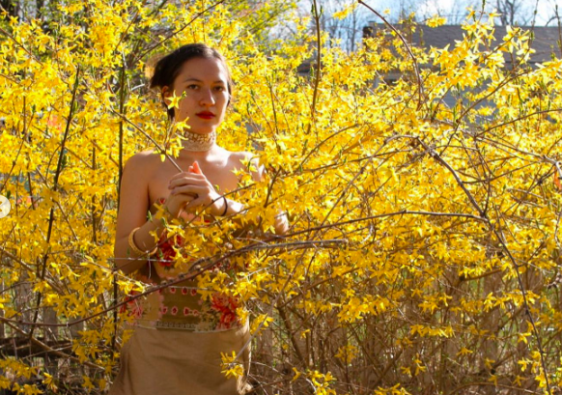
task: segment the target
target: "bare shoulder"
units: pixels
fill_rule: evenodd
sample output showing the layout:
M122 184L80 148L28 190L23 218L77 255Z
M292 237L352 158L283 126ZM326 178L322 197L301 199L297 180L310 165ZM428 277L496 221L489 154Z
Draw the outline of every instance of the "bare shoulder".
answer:
M150 170L154 168L157 163L159 156L154 151L154 149L147 149L149 150L142 151L135 154L128 159L125 167L135 168L133 170L145 172Z
M240 152L230 152L229 162L230 162L232 166L238 170L243 169L252 174L252 178L257 181L261 180L263 178L265 169L263 165L260 165L258 156L249 152L242 151Z
M123 177L129 179L134 179L137 184L144 187L148 192L148 184L150 179L157 169L160 162L159 155L153 153L152 150L146 150L144 151L138 152L127 159L123 171Z
M157 159L155 158L159 158L159 155L154 148L151 148L140 152L135 155L137 155L141 157L144 157L147 161Z

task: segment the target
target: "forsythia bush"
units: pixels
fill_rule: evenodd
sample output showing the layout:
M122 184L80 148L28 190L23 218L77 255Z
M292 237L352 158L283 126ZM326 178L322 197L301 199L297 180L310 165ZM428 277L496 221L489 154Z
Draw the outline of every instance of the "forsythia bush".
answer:
M154 57L188 42L204 42L219 49L229 61L235 83L233 105L219 133L219 144L229 149L254 151L267 170L267 178L258 184L242 173L240 188L230 196L249 207L244 217L207 228L170 223L169 230L183 235L192 247L187 253L208 268L227 257L245 270L208 279L205 271L197 277L247 302L254 336L251 375L262 394L421 394L506 393L522 388L535 393L555 393L562 385L562 319L560 222L562 217L561 117L562 99L561 60L557 57L534 68L529 65L531 33L514 28L495 44L490 16L472 13L464 25L464 39L448 49L426 51L407 46L392 29L367 40L358 52L348 54L327 43L327 35L312 29L319 10L313 7L311 20L295 19L292 5L282 1L263 2L187 0L168 2L71 0L46 6L41 17L14 18L5 13L1 22L0 67L0 115L4 121L0 138L1 193L12 201L12 212L1 220L1 307L0 388L23 393L103 393L115 375L120 347L129 334L121 331L123 298L131 292L152 292L141 283L114 270L113 249L121 172L126 160L135 153L158 145L164 160L173 160L181 143L167 125L163 106L146 85ZM288 213L292 230L284 237L267 236L279 209ZM271 39L268 31L278 23L293 23L295 35L285 41ZM235 238L233 232L248 220L262 221L262 228ZM223 355L225 375L240 374L235 355ZM399 70L403 77L392 85L383 83L385 73ZM298 75L297 66L311 61L310 76ZM513 57L513 69L505 69L505 56Z

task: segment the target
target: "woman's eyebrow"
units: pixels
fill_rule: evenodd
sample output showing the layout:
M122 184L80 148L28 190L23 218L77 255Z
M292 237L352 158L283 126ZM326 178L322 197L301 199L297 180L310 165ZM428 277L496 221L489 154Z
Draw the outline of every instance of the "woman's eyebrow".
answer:
M191 81L198 82L203 82L202 80L194 78L188 78L183 81L185 82ZM225 84L225 81L221 80L218 80L213 83L218 83Z

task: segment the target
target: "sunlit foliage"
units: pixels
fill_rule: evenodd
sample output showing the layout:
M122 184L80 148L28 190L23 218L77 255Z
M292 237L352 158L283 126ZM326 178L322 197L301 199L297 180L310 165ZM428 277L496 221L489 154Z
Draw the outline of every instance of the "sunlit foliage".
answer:
M155 291L114 269L113 250L120 173L129 156L156 145L172 160L180 141L169 131L163 106L146 85L152 58L188 42L204 42L219 49L229 60L235 82L233 106L219 132L219 143L228 149L253 151L268 170L263 182L253 182L247 171L240 174L240 189L228 196L246 204L246 214L211 227L176 222L168 225L188 240L184 255L208 268L226 258L242 270L211 277L207 271L198 276L201 282L247 300L254 338L251 374L263 393L372 394L466 393L491 386L507 393L515 387L542 393L562 385L560 270L561 169L559 163L562 88L559 55L533 69L529 64L531 34L514 27L500 43L492 45L492 18L473 12L464 24L465 39L444 50L408 48L395 32L367 39L358 51L348 54L326 43L327 34L308 30L319 17L313 7L311 20L292 20L291 6L282 1L255 2L229 1L87 1L69 1L51 7L42 20L3 16L0 49L0 113L4 120L0 142L1 194L11 199L13 211L0 221L2 265L0 299L4 338L29 339L29 345L0 357L0 386L26 394L54 391L61 393L101 392L112 382L117 366L120 346L129 334L119 329L126 317L119 312L126 293ZM268 42L268 30L278 23L292 23L296 35L284 41ZM285 237L272 237L273 218L281 209L287 213L292 227ZM226 375L240 374L235 355L223 356ZM390 70L403 74L395 84L384 84L384 77ZM261 226L232 237L241 226L261 221ZM311 72L300 76L296 68L310 61ZM505 56L512 58L513 69L505 69Z

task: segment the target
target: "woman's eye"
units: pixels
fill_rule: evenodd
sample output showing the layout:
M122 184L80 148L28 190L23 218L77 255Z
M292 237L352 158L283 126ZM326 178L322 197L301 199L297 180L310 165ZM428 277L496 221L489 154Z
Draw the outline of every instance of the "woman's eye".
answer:
M190 89L198 89L198 85L194 85L194 84L192 85L188 85L187 88Z
M214 88L216 89L216 90L220 92L224 91L226 89L222 86L218 86Z

